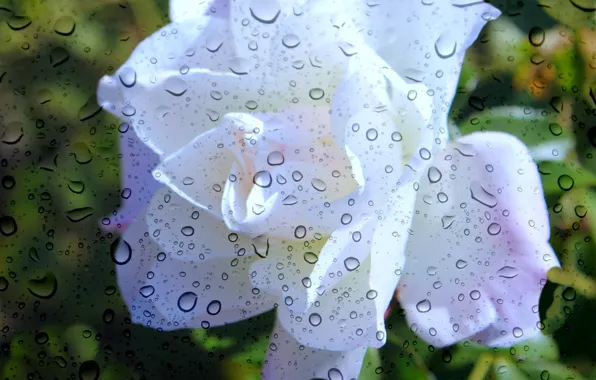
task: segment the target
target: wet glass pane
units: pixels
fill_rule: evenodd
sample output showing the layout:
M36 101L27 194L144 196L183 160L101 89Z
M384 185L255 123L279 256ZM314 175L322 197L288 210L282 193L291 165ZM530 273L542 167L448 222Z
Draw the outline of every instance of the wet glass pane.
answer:
M595 379L596 219L596 2L592 0L491 1L451 0L0 0L0 379L224 379L228 380L391 379Z

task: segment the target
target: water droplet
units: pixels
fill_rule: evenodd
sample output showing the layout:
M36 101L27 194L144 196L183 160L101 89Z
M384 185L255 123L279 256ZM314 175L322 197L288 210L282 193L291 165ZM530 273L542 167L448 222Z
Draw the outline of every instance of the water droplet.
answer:
M79 373L78 375L80 380L97 380L100 375L100 368L97 362L93 360L89 360L82 363L79 368Z
M131 260L132 256L132 248L129 243L127 243L123 238L118 238L111 244L110 249L110 253L112 260L115 264L122 265L126 264Z
M303 177L302 173L299 171L295 171L292 173L292 177L294 181L299 182Z
M7 175L2 178L2 187L4 187L6 189L13 189L16 184L15 178L9 175Z
M139 293L145 298L147 298L154 294L155 290L155 289L153 286L149 285L148 286L144 286L139 289Z
M391 139L396 142L398 142L402 141L403 137L401 133L399 132L393 132L391 136Z
M49 335L45 332L41 332L37 334L36 334L34 338L36 343L42 345L48 342L49 340Z
M1 217L0 218L0 233L5 236L10 236L16 233L18 229L17 226L16 222L14 218L10 216L3 216Z
M305 252L303 256L304 260L308 263L311 264L315 264L318 260L318 256L313 252ZM310 282L310 279L309 280Z
M309 97L313 99L314 100L319 100L324 97L325 93L324 92L321 88L314 88L309 91Z
M195 293L191 292L184 292L179 298L177 302L178 307L181 311L185 312L189 312L193 310L195 308L197 303L198 297Z
M288 195L287 197L282 200L282 204L285 205L295 205L298 201L298 199L293 195Z
M309 317L309 323L313 326L315 327L321 324L322 320L321 316L317 313L312 313Z
M0 291L6 291L9 285L8 279L4 278L6 277L1 276L0 279Z
M181 228L181 233L185 236L192 236L194 233L194 228L190 226L185 226Z
M500 224L496 223L492 223L488 226L487 230L490 235L496 235L500 233L501 232L501 228Z
M430 311L431 309L431 304L429 300L428 299L424 299L416 304L416 309L421 313L425 313Z
M326 185L321 179L315 178L311 181L311 183L312 187L316 190L322 192L326 190Z
M83 208L78 208L71 210L70 210L64 215L72 222L79 222L93 215L93 208L89 207L81 207Z
M57 291L58 284L57 279L53 273L49 273L39 279L32 279L28 281L27 287L29 292L34 296L43 299L49 299L53 297Z
M457 49L457 44L455 40L451 36L449 32L441 34L435 43L435 51L439 57L443 59L447 59L453 56Z
M263 170L256 173L253 178L253 183L258 186L262 188L267 188L271 186L272 182L272 178L271 174L267 171Z
M331 368L328 372L328 380L344 380L344 378L340 370L336 368Z
M375 299L378 295L378 292L375 290L369 290L368 292L367 290L366 297L367 299L371 300Z
M373 141L377 139L378 135L378 131L376 129L372 128L370 129L368 129L366 133L366 137L369 141Z
M74 19L70 16L63 16L56 20L54 24L54 31L58 34L63 36L67 36L72 35L75 29L75 23Z
M542 45L544 43L546 35L544 30L540 27L535 27L530 30L528 37L529 37L529 41L532 45L537 47Z
M456 263L456 267L459 269L463 269L463 268L467 267L468 263L464 260L459 259Z
M300 40L296 35L292 34L286 34L282 39L282 43L285 47L290 48L294 48L300 44Z
M421 158L425 160L429 160L431 157L431 153L428 149L424 148L421 148L419 152Z
M567 301L574 301L576 298L577 293L576 292L574 288L570 287L567 287L563 290L562 295L563 299Z
M215 32L217 33L214 33L210 34L206 41L206 45L205 46L208 51L214 53L218 51L221 47L222 46L224 41L224 37L219 33Z
M239 75L247 75L250 70L250 61L247 59L240 57L236 57L230 61L229 68L232 73Z
M312 282L310 278L308 277L306 277L301 280L303 286L307 288L310 288L312 286Z
M250 100L245 103L245 107L250 110L254 110L258 107L258 103L257 102L253 100Z
M68 60L70 56L68 50L62 47L54 47L50 52L50 63L54 66L52 67L56 67L64 63Z
M213 315L217 315L221 310L221 306L222 308L221 302L217 300L212 300L208 305L206 310L208 314Z
M132 194L132 190L129 188L124 188L121 193L121 197L124 199L129 199Z
M347 224L351 223L352 219L352 218L351 214L347 213L346 213L342 215L340 220L343 225L347 225Z
M180 78L176 77L169 77L165 82L164 86L166 91L170 94L174 96L182 96L187 90L188 86L186 82Z
M446 215L441 218L441 220L443 229L448 229L454 223L455 219L455 217L450 215Z
M31 24L31 19L27 17L11 16L7 21L8 26L13 30L21 30L25 28Z
M442 174L439 169L433 166L431 166L428 171L428 178L431 183L436 183L440 181L442 177Z
M360 265L360 263L358 259L354 257L349 257L344 260L344 262L345 268L349 271L353 271L357 269Z
M78 115L80 121L84 121L89 119L100 113L101 109L102 110L101 106L99 106L97 101L96 101L95 97L90 97L83 107L80 108Z
M519 338L523 336L523 330L520 328L519 327L515 327L513 330L513 333L514 337Z
M470 294L470 298L473 300L478 300L481 296L481 295L480 291L476 290L473 290Z
M85 186L84 182L80 181L71 181L73 180L69 181L68 186L69 190L76 194L80 194L84 192L85 188Z
M23 127L22 123L17 121L18 122L10 122L5 125L5 128L1 138L1 141L6 144L11 145L16 144L20 141L24 134Z
M498 202L496 197L492 194L487 191L477 182L472 182L471 186L470 184L471 197L478 202L490 208L494 208Z
M300 225L295 228L294 234L297 239L302 239L306 236L307 230L305 226Z
M267 24L271 24L275 22L279 15L281 11L279 4L276 0L252 0L249 8L251 14L253 18L260 22Z
M567 191L571 190L574 186L574 180L571 176L564 174L560 176L559 176L557 181L558 185L562 190Z
M485 107L482 99L478 97L474 96L471 96L468 100L468 105L478 111L483 111Z
M272 166L275 166L282 165L285 161L283 153L279 151L273 151L268 155L267 160L268 164Z
M436 274L438 270L438 268L433 266L429 266L427 269L427 274L432 276L436 275Z

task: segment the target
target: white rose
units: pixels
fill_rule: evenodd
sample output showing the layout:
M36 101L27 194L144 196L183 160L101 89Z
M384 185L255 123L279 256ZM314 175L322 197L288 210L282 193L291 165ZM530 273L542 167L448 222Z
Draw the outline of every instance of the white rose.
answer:
M441 347L469 337L488 345L507 345L539 333L537 305L547 269L558 263L548 243L548 218L537 171L525 147L513 137L497 133L475 134L447 143L446 111L454 95L463 54L485 23L499 15L489 4L393 1L204 1L171 1L172 22L142 43L114 77L103 77L97 94L103 107L122 118L159 157L157 167L134 150L125 155L136 165L125 169L125 182L136 202L112 221L120 223L147 200L149 204L129 226L113 256L118 265L119 283L135 322L163 330L221 325L253 316L277 306L278 319L263 374L266 379L357 378L367 346L380 347L386 342L384 314L399 282L399 299L414 330L428 342ZM154 187L146 174L149 169L163 186L149 199Z

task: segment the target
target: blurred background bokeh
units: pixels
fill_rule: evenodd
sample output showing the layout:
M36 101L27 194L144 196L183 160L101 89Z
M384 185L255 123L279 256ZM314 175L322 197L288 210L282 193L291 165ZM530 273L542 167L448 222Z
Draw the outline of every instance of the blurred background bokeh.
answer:
M231 379L258 379L273 318L271 313L222 328L160 332L133 324L118 290L110 248L118 236L100 229L100 220L116 211L123 201L120 180L120 140L135 132L119 128L119 122L96 104L95 93L99 77L115 72L139 42L168 22L166 0L0 0L0 379ZM539 379L543 380L596 379L596 142L596 0L491 0L504 14L487 28L467 54L450 117L462 134L480 130L497 130L512 133L528 144L538 162L551 217L553 245L563 268L551 271L539 305L544 336L508 349L489 349L466 341L446 349L434 349L411 332L398 305L388 319L388 344L381 349L368 351L360 379Z

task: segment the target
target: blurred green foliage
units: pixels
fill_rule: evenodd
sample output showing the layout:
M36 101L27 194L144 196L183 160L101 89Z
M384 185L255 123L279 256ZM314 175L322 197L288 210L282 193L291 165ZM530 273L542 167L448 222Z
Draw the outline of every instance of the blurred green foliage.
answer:
M94 93L100 76L113 73L141 40L167 22L167 0L0 0L0 124L3 128L0 148L1 201L0 210L0 376L4 379L149 379L174 378L258 379L273 319L271 312L234 325L210 329L160 332L132 324L119 292L108 248L117 237L100 229L97 221L120 206L120 162L118 121L97 107ZM469 50L451 112L452 120L462 134L480 130L500 130L516 135L536 153L551 216L553 245L564 267L551 272L540 303L545 336L508 349L491 349L466 342L441 350L426 345L409 328L398 306L388 318L388 344L380 350L369 350L360 379L596 379L596 272L596 45L596 1L589 0L492 1L504 14Z

